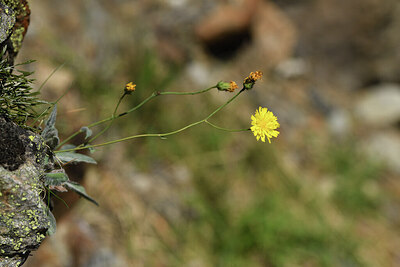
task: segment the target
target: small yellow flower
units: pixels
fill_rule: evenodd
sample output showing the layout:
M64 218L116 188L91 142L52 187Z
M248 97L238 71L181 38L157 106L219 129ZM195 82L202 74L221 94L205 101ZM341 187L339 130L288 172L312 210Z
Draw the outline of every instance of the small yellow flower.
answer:
M238 87L239 86L235 83L237 82L231 81L230 80L230 85L228 89L229 92L234 92Z
M256 71L255 73L251 72L250 75L251 78L255 81L256 81L262 78L263 73L260 71Z
M257 80L261 79L263 74L261 71L257 71L255 72L251 72L249 76L245 78L243 84L244 88L248 90L252 88Z
M251 128L250 128L257 140L261 139L262 142L265 142L265 137L267 137L269 143L271 143L270 138L279 136L279 132L276 129L280 127L280 125L277 120L277 117L273 115L273 113L266 108L259 107L255 114L251 116L252 124Z
M132 82L128 82L130 83L126 84L125 88L125 92L128 93L134 92L136 88L136 84L133 84Z

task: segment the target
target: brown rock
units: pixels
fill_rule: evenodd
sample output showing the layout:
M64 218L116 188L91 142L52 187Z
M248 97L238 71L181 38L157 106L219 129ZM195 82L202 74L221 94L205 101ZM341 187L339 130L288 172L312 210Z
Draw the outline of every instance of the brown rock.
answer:
M253 24L253 39L261 58L265 58L267 65L272 66L291 56L292 52L297 40L297 36L295 27L288 17L274 4L270 2L261 2L257 8L257 14Z
M201 20L195 28L196 37L211 51L216 50L218 54L223 54L227 51L242 48L241 44L245 43L250 45L253 57L265 59L266 65L271 67L290 56L297 39L295 27L288 17L274 4L268 1L250 0L242 0L233 4L224 4L219 6Z
M243 0L233 4L223 4L218 7L200 21L195 28L195 33L199 40L205 43L213 42L230 34L243 31L249 28L253 17L258 5L259 0Z

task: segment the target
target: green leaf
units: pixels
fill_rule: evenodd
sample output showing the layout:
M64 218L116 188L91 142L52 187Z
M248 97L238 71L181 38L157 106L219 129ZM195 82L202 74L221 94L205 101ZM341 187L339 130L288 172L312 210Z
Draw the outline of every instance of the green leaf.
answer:
M47 145L52 149L53 149L58 145L59 141L58 132L55 126L57 111L57 107L58 106L54 105L54 108L45 124L46 125L44 129L41 134Z
M33 96L40 95L40 92L33 92L28 94L30 95L28 96ZM40 102L46 103L46 101L42 101ZM39 99L38 103L40 101Z
M45 124L46 124L46 126L44 130L45 132L46 128L51 128L55 127L56 118L57 112L57 107L55 104L53 110L51 113L48 119Z
M17 64L13 65L15 66L18 66L30 64L36 62L36 60L27 60L27 61Z
M46 173L45 176L45 185L48 186L56 186L61 185L69 180L69 179L66 173L62 172L54 172L52 173Z
M85 132L86 136L85 134L85 139L89 138L92 134L92 130L89 128L85 126L86 127L82 127L80 130L80 132Z
M67 145L63 145L59 150L63 150L72 149L76 148L76 145L70 144L65 144Z
M64 163L73 162L77 163L78 162L84 162L93 164L97 164L97 162L92 158L83 154L72 152L59 152L61 153L56 153L56 157Z
M46 234L49 236L53 235L56 231L56 220L53 214L48 210L47 213L47 217L50 223L49 228L47 230Z
M16 70L20 73L24 75L22 76L29 76L33 74L34 72L23 71L21 70Z
M89 201L98 206L100 205L92 198L87 194L85 188L81 185L75 182L69 181L64 184L64 185L66 188L71 190L75 192Z

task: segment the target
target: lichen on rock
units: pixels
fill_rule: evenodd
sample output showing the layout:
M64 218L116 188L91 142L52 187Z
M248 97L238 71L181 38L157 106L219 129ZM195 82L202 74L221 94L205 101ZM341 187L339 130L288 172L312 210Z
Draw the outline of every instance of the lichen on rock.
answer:
M0 149L0 258L0 266L20 266L26 259L29 255L30 251L37 249L45 237L50 224L48 217L48 208L46 204L43 200L43 194L44 186L41 178L44 171L44 158L46 146L44 144L42 138L29 131L22 128L13 123L0 118L0 146L5 149ZM15 148L14 152L9 150Z
M26 0L0 0L0 48L7 47L7 58L10 64L13 64L14 59L20 49L22 45L22 42L27 31L30 20L30 10L28 4Z
M7 6L0 2L0 43L4 41L8 38L11 33L11 31L14 26L16 19L13 10Z

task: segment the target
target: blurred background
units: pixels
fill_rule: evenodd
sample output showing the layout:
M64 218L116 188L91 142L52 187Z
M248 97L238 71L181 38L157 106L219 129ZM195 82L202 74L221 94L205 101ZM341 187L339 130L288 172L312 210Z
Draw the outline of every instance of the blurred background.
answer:
M149 1L107 0L42 0L30 1L31 23L17 62L33 59L38 61L26 67L34 73L37 89L55 69L61 67L48 81L41 92L44 99L54 101L68 90L58 105L57 127L62 141L81 127L110 116L128 81L138 84L136 92L124 100L119 110L123 111L138 104L154 91L197 91L214 85L221 80L241 82L252 71L263 70L264 78L213 118L212 122L227 128L246 128L250 126L250 117L259 106L268 107L277 117L281 125L279 137L270 144L257 142L251 132L233 133L222 132L203 124L167 139L145 138L99 148L92 155L98 162L97 167L81 164L66 167L70 178L85 185L87 192L99 202L99 208L69 192L60 195L70 207L55 199L54 213L57 219L57 234L47 238L25 265L31 267L106 266L400 266L400 3L396 0L202 0L153 0ZM216 90L200 96L163 96L153 100L137 111L118 120L97 142L116 139L139 133L157 133L171 131L203 118L233 95ZM71 143L80 144L84 136L80 136ZM100 126L92 129L96 133L102 130Z

